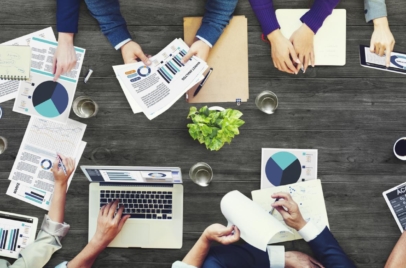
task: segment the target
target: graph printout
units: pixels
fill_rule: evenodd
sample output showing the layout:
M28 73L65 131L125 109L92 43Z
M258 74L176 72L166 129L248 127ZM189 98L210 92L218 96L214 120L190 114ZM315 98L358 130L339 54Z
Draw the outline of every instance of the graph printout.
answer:
M57 123L38 118L32 117L29 123L21 146L9 177L12 182L8 189L7 194L16 198L45 209L49 209L49 207L54 187L54 178L51 169L54 161L58 153L75 159L77 164L84 150L86 143L81 140L87 125L68 119L67 124ZM69 184L73 176L73 173L69 180Z
M0 256L8 257L13 258L18 258L20 251L26 247L34 241L38 219L33 217L28 217L20 215L3 212L0 212Z
M75 67L69 72L60 76L57 81L53 81L54 76L53 71L53 59L58 43L37 37L33 37L30 43L32 49L31 70L30 80L20 83L18 93L14 104L13 111L62 123L66 123L68 119L83 62L85 51L84 49L75 47L77 62Z

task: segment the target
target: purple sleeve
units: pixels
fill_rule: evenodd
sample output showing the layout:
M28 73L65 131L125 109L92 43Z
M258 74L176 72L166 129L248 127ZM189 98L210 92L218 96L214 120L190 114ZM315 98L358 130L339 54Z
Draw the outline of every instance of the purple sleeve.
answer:
M324 20L332 13L333 9L337 6L340 1L341 0L315 0L310 10L305 14L301 17L301 21L304 23L316 34L319 29L323 24Z
M262 28L263 33L265 36L269 34L275 30L280 28L279 24L277 20L272 0L249 0L252 8L256 16L259 21Z

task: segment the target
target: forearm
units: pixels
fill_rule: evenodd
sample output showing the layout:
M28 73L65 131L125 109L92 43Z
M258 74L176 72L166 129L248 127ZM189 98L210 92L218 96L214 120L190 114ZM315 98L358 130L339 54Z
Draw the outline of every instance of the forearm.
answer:
M57 15L56 13L57 21L57 28L58 32L77 33L78 31L79 10L80 6L80 0L57 0Z
M206 237L204 233L202 235L185 257L184 256L183 262L189 265L191 265L197 267L201 267L210 249L210 242Z
M400 238L391 253L386 263L385 268L389 268L406 267L406 232L403 232L402 236Z
M319 29L323 24L324 20L332 13L333 9L337 6L340 1L341 0L315 0L312 6L308 12L304 15L301 17L301 21L304 23L316 34Z
M73 260L68 263L67 267L70 268L89 268L91 267L98 256L104 249L107 246L96 242L96 240L92 239L86 246Z
M64 223L64 216L66 197L67 188L67 184L65 183L60 183L56 182L54 188L53 196L48 214L49 218L53 221L60 223Z
M280 26L277 20L272 0L249 0L252 8L262 28L263 34L267 35L276 30L280 28Z

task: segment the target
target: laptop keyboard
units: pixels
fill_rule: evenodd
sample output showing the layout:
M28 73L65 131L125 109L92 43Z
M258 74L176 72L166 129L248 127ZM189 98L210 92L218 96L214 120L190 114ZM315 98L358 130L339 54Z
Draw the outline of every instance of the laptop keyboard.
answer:
M100 208L109 203L118 199L120 201L119 205L123 205L124 209L123 214L131 215L131 218L145 219L172 220L172 191L124 191L104 190L100 190Z

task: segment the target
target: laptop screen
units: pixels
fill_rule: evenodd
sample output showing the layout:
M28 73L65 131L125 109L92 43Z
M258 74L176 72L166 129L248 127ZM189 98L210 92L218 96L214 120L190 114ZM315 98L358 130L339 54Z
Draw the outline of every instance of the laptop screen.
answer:
M82 170L90 182L115 182L138 183L163 183L178 184L182 183L182 177L180 168L164 167L128 167L106 166L102 167L98 166L81 166Z

